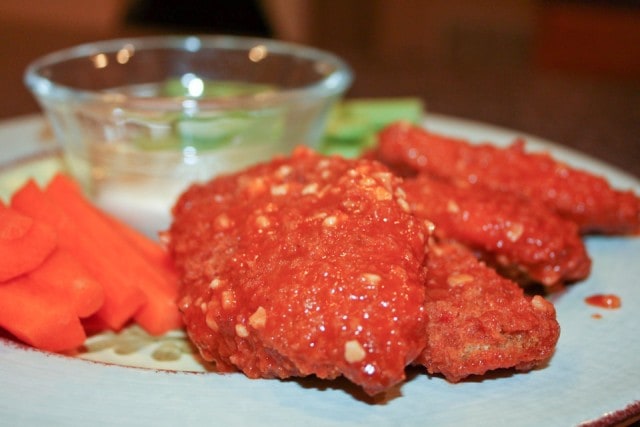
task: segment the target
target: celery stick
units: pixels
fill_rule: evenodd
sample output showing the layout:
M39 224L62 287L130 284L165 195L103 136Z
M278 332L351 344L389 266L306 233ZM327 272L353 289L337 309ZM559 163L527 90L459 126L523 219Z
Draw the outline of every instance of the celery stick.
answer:
M401 120L418 123L422 120L424 112L422 102L416 98L385 98L381 99L360 99L343 101L335 106L330 113L320 151L329 154L340 154L346 157L353 157L358 155L367 148L375 145L377 132L384 127L393 122Z
M392 122L400 120L404 120L416 123L422 120L423 112L423 104L418 98L390 98L388 99L360 99L348 101L342 106L343 110L342 117L356 118L367 121L370 126L377 130L382 128Z

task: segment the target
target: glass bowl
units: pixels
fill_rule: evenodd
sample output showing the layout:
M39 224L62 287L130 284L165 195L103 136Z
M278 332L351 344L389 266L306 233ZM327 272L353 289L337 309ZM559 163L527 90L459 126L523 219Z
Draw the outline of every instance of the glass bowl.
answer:
M228 36L160 36L115 40L86 44L49 54L33 62L25 71L25 82L45 112L62 147L68 169L85 187L97 204L147 233L153 234L169 225L171 206L180 193L192 182L206 180L218 174L231 172L279 154L288 154L298 143L316 147L322 136L328 111L351 85L352 73L348 66L333 54L308 47L273 40Z

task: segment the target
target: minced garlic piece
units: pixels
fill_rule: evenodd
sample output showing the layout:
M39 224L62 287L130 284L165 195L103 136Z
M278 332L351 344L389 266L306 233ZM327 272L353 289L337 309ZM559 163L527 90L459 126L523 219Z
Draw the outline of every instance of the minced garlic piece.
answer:
M221 303L223 308L226 309L230 309L234 307L236 302L235 299L235 295L232 290L227 290L222 292L221 299Z
M261 305L249 318L249 325L255 329L261 329L265 327L267 315L266 316L266 311Z
M256 219L255 221L257 226L261 228L268 228L271 224L271 222L268 217L267 217L263 215L259 215Z
M522 235L524 231L524 227L522 224L518 223L513 223L507 228L506 233L508 239L512 242L516 242Z
M231 227L231 221L227 214L223 213L222 213L215 218L215 226L220 230L225 230Z
M323 221L323 226L328 227L332 227L336 225L338 221L337 217L333 215L326 217Z
M249 333L247 329L244 325L239 323L235 325L235 330L237 335L242 338L245 338L249 336Z
M363 279L367 284L376 285L380 283L381 279L382 278L378 275L373 273L363 273L361 276Z
M345 343L344 350L344 356L345 360L349 363L354 363L362 361L366 356L366 351L357 340L350 340Z
M219 288L222 283L222 282L219 278L215 277L217 278L212 279L209 285L209 287L213 290Z
M447 207L446 208L448 213L458 213L460 212L460 208L457 203L453 200L449 200L447 203Z
M457 274L451 274L447 279L447 283L451 286L460 286L470 282L473 281L474 277L472 275L461 273Z

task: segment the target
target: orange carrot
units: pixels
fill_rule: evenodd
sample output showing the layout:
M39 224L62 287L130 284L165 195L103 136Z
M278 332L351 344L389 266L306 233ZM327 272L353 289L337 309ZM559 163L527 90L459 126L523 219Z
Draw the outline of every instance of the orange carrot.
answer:
M85 227L79 226L84 222L82 218L67 213L60 204L52 200L32 181L28 181L12 197L11 206L17 210L26 214L51 226L58 232L59 246L64 249L86 267L91 276L101 284L104 290L104 303L94 316L104 325L110 329L119 330L140 310L145 301L144 295L136 285L121 268L121 262L113 262L122 256L109 249L109 245L86 231Z
M39 267L29 273L29 277L33 280L48 288L50 292L55 292L71 306L78 317L84 318L96 313L103 304L105 298L102 284L95 280L83 265L65 249L57 248Z
M52 296L43 285L31 279L27 276L22 276L0 284L0 326L7 330L20 340L39 349L58 352L75 349L83 344L86 338L83 327L73 309L63 300Z
M104 216L84 197L76 183L64 175L58 174L50 181L45 190L46 194L71 217L75 220L78 229L93 241L101 256L108 260L112 267L118 271L125 278L139 287L146 297L146 302L133 318L150 334L158 335L182 326L181 317L176 305L177 291L177 283L174 277L167 276L162 270L148 260L124 237L119 233L119 229L113 227L109 221L105 221Z
M57 237L55 232L51 227L1 204L0 205L0 281L5 281L31 271L41 264L57 245Z
M170 317L174 319L173 329L182 326L182 321L179 319L180 315L175 302L179 281L178 273L174 266L170 256L166 249L159 243L154 241L134 228L112 216L104 214L102 211L99 211L115 231L120 235L164 277L164 285L160 292L168 292L171 297L171 305L165 308L172 313ZM148 331L158 330L155 334L164 332L153 326L155 320L152 315L141 312L136 318L136 321Z
M162 273L167 275L167 279L174 283L178 283L178 276L170 256L168 252L162 243L154 241L142 233L115 217L107 214L99 210L105 220L141 254L145 259L153 265L162 269Z

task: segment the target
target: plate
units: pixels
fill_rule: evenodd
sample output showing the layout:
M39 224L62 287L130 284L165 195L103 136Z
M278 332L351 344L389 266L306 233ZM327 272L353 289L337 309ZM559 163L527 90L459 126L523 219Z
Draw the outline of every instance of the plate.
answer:
M99 362L37 351L0 337L0 420L10 425L31 426L50 425L83 426L89 423L100 425L259 425L263 426L302 425L323 426L398 425L458 426L463 425L524 426L613 425L640 419L640 372L638 361L640 350L640 287L637 282L640 275L640 238L588 237L585 242L593 260L593 271L588 279L553 297L562 331L555 353L547 366L528 373L505 373L480 380L451 384L437 376L430 376L419 370L409 370L409 380L380 399L370 399L345 381L295 380L251 380L240 374L211 374L187 349L176 359L166 362L155 360L141 368L120 365L136 365L135 356L113 353L113 344L102 350L115 358L100 355L94 358ZM44 180L60 166L54 146L42 132L43 122L41 117L30 117L0 124L0 197L5 197L30 175ZM483 124L433 114L426 117L425 124L434 131L478 141L490 141L499 145L507 144L517 137L525 137L531 150L548 150L567 163L605 176L616 187L640 192L640 181L593 159L531 136ZM622 299L622 308L615 310L598 309L585 303L584 298L597 293L614 293ZM184 340L179 335L164 337L163 341ZM147 343L155 348L164 342Z

